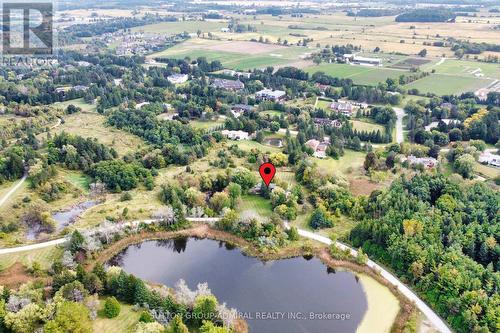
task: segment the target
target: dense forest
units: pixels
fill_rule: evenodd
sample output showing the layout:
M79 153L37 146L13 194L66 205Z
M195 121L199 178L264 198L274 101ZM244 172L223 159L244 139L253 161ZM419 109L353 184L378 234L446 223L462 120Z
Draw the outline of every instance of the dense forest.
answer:
M364 251L374 258L389 265L407 282L413 284L420 293L452 326L458 332L471 332L476 331L495 332L500 318L499 270L500 266L500 222L499 218L500 194L481 183L463 184L447 179L443 176L418 175L410 179L403 178L394 182L389 189L372 193L367 204L366 218L352 230L350 238L354 246L362 247Z
M454 20L457 15L453 12L448 10L442 9L417 9L412 11L401 14L396 17L396 22L444 22Z

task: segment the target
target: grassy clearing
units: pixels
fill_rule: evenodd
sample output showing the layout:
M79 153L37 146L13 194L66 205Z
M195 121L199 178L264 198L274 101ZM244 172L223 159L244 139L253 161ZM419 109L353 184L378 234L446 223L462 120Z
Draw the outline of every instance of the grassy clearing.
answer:
M132 331L138 322L140 316L140 312L136 312L132 310L132 306L121 303L121 309L120 314L116 317L112 319L107 318L100 314L98 316L93 322L93 331L103 333L121 333L132 332ZM101 307L105 306L104 305L104 300L101 300Z
M190 125L194 128L205 130L208 130L213 129L223 124L224 124L224 119L219 118L219 119L211 121L195 120L190 122Z
M322 159L317 158L313 158L317 165L320 172L326 175L338 175L346 177L356 173L362 166L366 155L362 152L357 152L350 150L345 150L345 154L338 160L330 158Z
M82 99L84 98L78 98L80 99L76 99L62 102L58 102L53 104L55 107L59 107L63 109L65 109L71 104L82 109L82 111L87 112L96 112L96 105L87 103Z
M406 85L405 88L410 89L417 89L421 92L426 93L434 93L438 95L456 94L466 92L471 92L488 85L492 82L492 80L479 78L450 75L440 74L431 74L431 75Z
M254 212L259 215L263 217L269 217L272 212L272 208L270 200L254 195L245 195L241 197L240 202L238 206L238 212L250 211Z
M316 105L316 108L322 109L326 111L331 111L330 106L332 103L332 101L322 99L318 99L318 101Z
M51 131L51 134L65 132L85 137L97 138L99 142L115 149L120 155L124 155L130 152L135 151L146 146L146 143L138 137L123 131L110 127L105 127L105 119L104 115L85 113L78 113L69 115L64 118L64 123Z
M311 74L320 71L324 72L329 75L342 78L351 78L355 84L375 85L386 80L388 78L396 78L409 72L405 71L385 68L343 64L320 64L320 65L308 67L303 70Z
M368 132L380 130L381 134L385 132L385 129L383 125L363 121L355 120L350 120L350 122L353 126L353 128L359 131L368 131Z
M282 113L283 112L272 110L268 110L260 112L260 115L266 116L269 115L271 117L277 116L279 117Z
M481 163L476 162L474 166L474 171L484 177L489 179L493 179L497 177L500 177L500 169L498 168L493 167L481 164Z
M436 64L423 66L427 70L434 70L438 74L444 74L460 76L475 77L475 73L482 73L486 77L500 79L500 65L498 64L480 62L474 61L452 59L448 59L438 65Z
M264 153L271 153L280 152L283 150L280 148L274 147L261 144L255 141L248 140L244 140L238 141L228 140L229 144L230 145L234 144L238 145L239 148L245 151L251 151L252 149L256 149Z
M27 267L31 267L34 262L37 262L41 265L42 269L48 269L55 260L59 259L62 255L63 249L55 246L38 249L34 250L1 255L0 256L0 271L7 269L15 263L18 262L22 264Z

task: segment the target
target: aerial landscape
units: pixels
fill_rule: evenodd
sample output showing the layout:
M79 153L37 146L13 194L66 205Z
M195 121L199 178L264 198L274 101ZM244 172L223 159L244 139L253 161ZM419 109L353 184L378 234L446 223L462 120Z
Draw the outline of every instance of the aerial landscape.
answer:
M107 2L92 0L15 0L1 3L2 35L0 74L0 332L25 333L187 333L306 332L373 333L500 332L500 2L496 0L306 0L114 0Z

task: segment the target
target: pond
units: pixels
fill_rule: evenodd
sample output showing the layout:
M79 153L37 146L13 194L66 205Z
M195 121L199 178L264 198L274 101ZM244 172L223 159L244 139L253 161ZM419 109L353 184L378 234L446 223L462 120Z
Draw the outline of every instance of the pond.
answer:
M191 289L195 289L198 283L206 282L220 303L225 302L242 313L249 326L250 332L298 332L355 332L367 309L367 300L361 284L353 272L345 271L336 271L327 267L316 257L306 259L302 257L263 262L256 258L243 255L241 250L225 243L206 239L180 238L175 240L147 241L127 248L107 263L110 265L121 266L124 270L148 281L164 284L172 288L179 279L184 279ZM309 320L311 313L322 319Z
M54 231L57 232L74 223L80 216L83 213L90 208L98 204L98 201L87 201L80 203L67 210L62 211L54 213L52 216L55 222L55 227ZM27 240L34 240L38 239L41 234L47 231L42 229L38 227L32 227L27 230L26 235Z
M279 148L283 147L283 140L279 138L268 138L264 140L264 144Z

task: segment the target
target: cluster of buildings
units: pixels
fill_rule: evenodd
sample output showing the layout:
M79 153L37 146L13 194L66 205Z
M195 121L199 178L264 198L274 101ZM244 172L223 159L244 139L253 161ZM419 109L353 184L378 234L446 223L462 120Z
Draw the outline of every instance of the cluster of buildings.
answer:
M350 63L358 65L371 66L382 66L382 59L376 58L363 57L355 55L356 54L343 54L343 59L346 63Z
M330 109L347 117L351 117L353 113L354 109L354 107L352 103L345 101L339 101L337 102L332 102L330 105Z
M342 122L340 120L336 119L332 120L333 119L323 118L313 118L314 125L321 126L327 125L325 126L331 126L336 128L340 128L342 126Z
M252 111L253 110L253 106L245 104L236 104L232 106L231 110L231 114L236 118L240 117L240 116L246 112Z
M309 140L304 144L309 147L314 151L313 156L319 158L327 158L326 151L330 143L330 139L328 137L324 137L322 142L321 141L314 139Z
M242 72L229 69L224 69L221 73L228 76L239 77L237 78L242 77L249 79L251 77L252 73L248 72Z
M157 34L146 34L138 32L119 31L112 33L107 33L103 35L104 41L109 44L115 44L118 40L118 44L116 47L116 54L120 56L141 55L160 49L168 42L168 36Z

